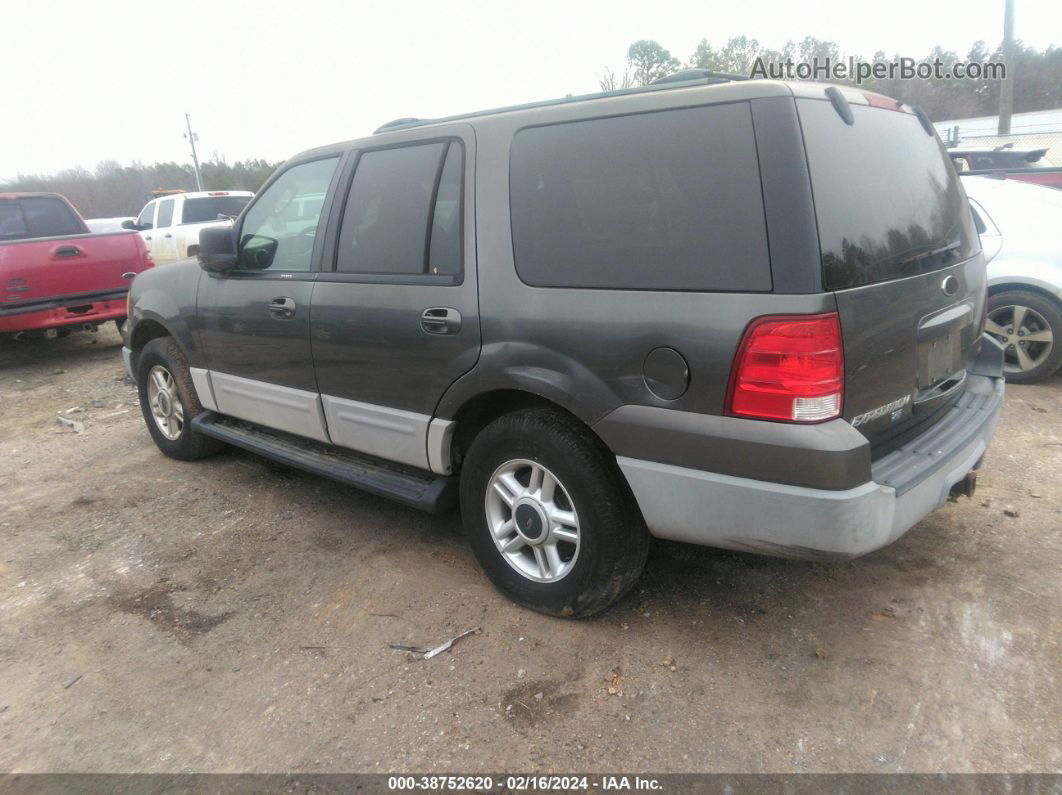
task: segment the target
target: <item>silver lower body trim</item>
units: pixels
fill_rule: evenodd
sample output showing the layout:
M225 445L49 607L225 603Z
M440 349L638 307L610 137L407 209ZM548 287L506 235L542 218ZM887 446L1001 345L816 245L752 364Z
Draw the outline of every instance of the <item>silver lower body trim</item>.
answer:
M122 354L123 361L127 375L133 380L136 381L136 376L133 370L132 357L133 351L129 348L123 345Z
M985 453L995 427L994 421L932 474L898 497L894 488L871 481L852 489L836 491L800 487L729 476L624 457L617 458L652 534L664 539L779 556L817 560L847 559L869 553L896 540L948 498L951 488L975 467Z
M203 408L213 411L218 411L218 407L214 395L209 371L203 368L190 367L189 369L193 384L195 388L199 402Z
M308 391L211 371L209 378L218 411L224 414L327 443L331 441L327 433L320 395Z
M334 444L393 461L425 469L429 467L427 452L425 443L430 417L412 412L330 396L321 396L329 436Z

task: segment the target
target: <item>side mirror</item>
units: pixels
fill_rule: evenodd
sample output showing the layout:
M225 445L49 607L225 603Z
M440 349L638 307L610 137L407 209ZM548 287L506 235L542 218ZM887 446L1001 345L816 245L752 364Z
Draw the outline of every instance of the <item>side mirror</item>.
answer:
M236 266L237 260L237 249L234 230L230 227L209 227L200 230L198 259L201 267L208 272L222 274L226 273Z
M138 227L135 220L131 219L128 219L121 222L121 228L126 230L137 231Z

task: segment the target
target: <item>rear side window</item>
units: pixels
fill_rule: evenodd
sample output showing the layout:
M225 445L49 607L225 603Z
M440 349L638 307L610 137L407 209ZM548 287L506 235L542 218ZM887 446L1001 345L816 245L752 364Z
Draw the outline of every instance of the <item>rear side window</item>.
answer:
M797 101L807 151L818 224L825 286L834 290L902 278L941 269L973 256L979 247L973 220L959 178L938 138L927 135L914 114L851 104L855 124L846 125L829 102L808 99Z
M174 199L168 199L160 202L159 207L157 228L166 228L171 226L174 207Z
M337 255L337 271L351 273L411 275L434 274L456 274L460 272L460 208L462 151L457 142L433 143L366 152L359 158L344 210Z
M9 202L0 202L0 240L16 240L81 234L85 231L79 220L63 201L48 197L28 197Z
M515 266L522 281L535 286L704 291L769 291L771 280L764 211L750 109L745 102L592 120L526 129L516 135L511 148L510 203Z

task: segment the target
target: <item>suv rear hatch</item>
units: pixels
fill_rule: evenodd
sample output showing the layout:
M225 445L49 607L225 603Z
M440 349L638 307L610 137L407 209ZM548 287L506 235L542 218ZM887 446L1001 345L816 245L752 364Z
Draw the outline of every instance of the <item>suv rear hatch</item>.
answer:
M979 347L986 292L985 265L965 194L943 146L927 122L908 107L879 95L844 90L851 116L849 124L829 99L797 99L818 219L824 289L834 292L841 323L845 361L844 417L869 438L875 460L938 421L961 395L966 372Z

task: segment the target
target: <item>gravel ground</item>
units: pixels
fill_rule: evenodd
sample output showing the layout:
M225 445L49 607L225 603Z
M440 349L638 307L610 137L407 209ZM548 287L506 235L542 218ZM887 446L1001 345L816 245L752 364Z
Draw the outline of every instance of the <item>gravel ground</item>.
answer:
M463 540L457 516L436 518L231 450L196 465L165 459L149 441L132 386L124 381L118 334L111 327L58 340L0 344L0 771L380 771L523 772L546 771L1062 771L1062 477L1062 376L1044 385L1009 388L1005 415L973 499L946 505L889 548L847 564L804 563L657 542L638 588L603 616L583 621L554 620L515 607L491 588ZM388 644L434 645L476 626L481 629L431 660L415 660Z

